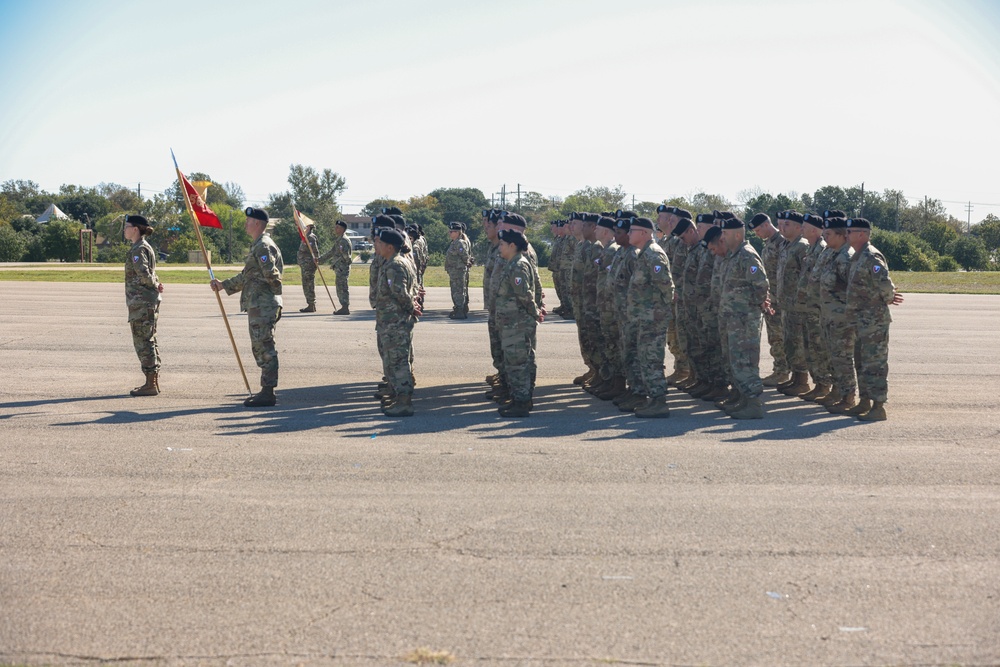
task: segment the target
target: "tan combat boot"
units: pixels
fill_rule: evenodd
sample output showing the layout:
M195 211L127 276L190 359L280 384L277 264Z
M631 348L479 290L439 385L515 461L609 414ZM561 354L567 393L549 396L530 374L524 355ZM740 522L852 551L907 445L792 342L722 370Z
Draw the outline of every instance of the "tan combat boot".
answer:
M796 372L792 374L791 383L783 386L779 384L778 391L788 396L793 396L798 397L810 392L809 379L809 374L806 372Z
M804 400L815 402L819 402L831 393L832 385L824 384L816 384L812 390L800 396Z
M762 380L764 387L774 387L787 382L790 380L790 375L786 372L780 373L776 371Z
M528 417L533 406L530 400L525 401L519 400L513 400L508 405L499 407L499 414L504 417L511 417L515 418Z
M634 413L637 417L648 418L669 418L669 408L666 403L666 395L660 395L655 397L650 397L645 404L635 408Z
M874 401L870 410L864 414L858 416L859 420L868 422L879 421L883 421L887 420L887 416L883 402L879 401Z
M827 406L828 413L837 414L847 414L849 410L853 409L858 403L857 395L853 392L849 392L844 394L839 402Z
M648 401L646 395L635 393L630 394L628 399L619 404L619 410L623 412L632 412L637 408L643 405Z
M276 397L274 393L273 387L262 387L260 392L245 399L243 403L245 407L261 407L274 406L276 403Z
M734 385L731 389L727 396L715 402L717 408L725 410L739 403L741 398L741 393L738 388Z
M825 407L829 407L841 401L844 396L844 392L839 389L835 384L826 396L816 401L819 404Z
M151 373L145 373L145 384L130 391L130 396L153 396L158 395L159 391L158 382L158 372L153 372Z
M845 411L844 414L847 414L855 416L860 416L866 414L872 407L871 399L866 397L862 397L855 406Z
M381 411L387 416L396 417L412 416L414 413L412 405L412 394L398 394L395 400Z
M758 396L751 398L747 398L744 405L738 409L729 412L730 417L734 419L762 419L764 415L763 408L762 398Z

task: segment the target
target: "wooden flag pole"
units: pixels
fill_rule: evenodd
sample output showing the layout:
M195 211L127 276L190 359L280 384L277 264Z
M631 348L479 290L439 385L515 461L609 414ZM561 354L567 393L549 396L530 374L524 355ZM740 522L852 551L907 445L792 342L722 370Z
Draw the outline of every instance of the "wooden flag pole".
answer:
M178 178L178 183L184 196L186 207L193 224L201 251L211 280L216 280L204 243L200 228L200 223L193 209L186 189L183 183L183 176L180 171L175 158L171 149ZM248 395L252 395L252 391L237 347L220 293L214 291L225 325Z
M336 310L336 304L334 301L320 266L317 256L308 240L302 232L303 228L299 217L299 213L293 202L293 215L295 218L295 222L300 231L300 233L309 250L322 282L334 309Z

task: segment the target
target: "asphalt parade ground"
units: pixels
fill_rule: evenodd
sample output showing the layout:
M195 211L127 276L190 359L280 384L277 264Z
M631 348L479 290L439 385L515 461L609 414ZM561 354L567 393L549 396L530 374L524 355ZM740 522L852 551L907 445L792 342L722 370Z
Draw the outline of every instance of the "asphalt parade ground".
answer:
M864 424L767 390L765 420L736 423L709 404L672 391L670 419L645 421L587 395L570 381L582 371L574 324L554 317L540 326L535 411L526 420L503 420L483 395L491 368L481 290L473 290L473 314L467 321L450 321L447 289L429 289L427 314L415 328L415 417L382 417L372 393L381 373L366 289L352 289L352 316L336 318L320 287L320 313L300 314L301 290L289 286L277 335L281 377L274 409L243 409L245 390L215 299L207 285L167 285L160 317L161 396L131 399L127 391L143 382L128 331L122 284L0 282L0 665L374 665L429 664L482 665L991 665L1000 659L1000 296L910 295L892 314L888 422ZM236 295L223 298L251 385L259 383Z

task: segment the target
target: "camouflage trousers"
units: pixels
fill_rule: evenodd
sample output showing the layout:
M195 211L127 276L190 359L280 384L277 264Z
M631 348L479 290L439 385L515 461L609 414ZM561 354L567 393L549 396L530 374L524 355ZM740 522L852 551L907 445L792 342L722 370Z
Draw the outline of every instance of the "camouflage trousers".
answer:
M698 310L694 305L686 302L680 302L677 307L677 324L681 340L685 341L689 368L698 379L707 379L708 373L704 357L704 343L699 331L698 322Z
M500 338L503 360L503 376L513 399L520 401L528 401L532 396L536 371L535 348L537 322L528 319L515 323L506 323L500 327Z
M493 366L502 376L504 367L503 360L503 353L501 343L500 331L494 313L490 312L488 319L488 330L491 354Z
M316 265L311 262L305 262L300 267L303 292L308 306L315 306L316 302L315 283Z
M601 376L605 380L618 376L625 376L625 371L623 363L620 326L616 318L616 312L612 304L606 302L601 304L600 319L601 341L603 342Z
M350 301L349 287L350 265L348 264L342 267L338 266L334 266L335 276L335 281L337 297L341 307L349 307Z
M791 309L785 309L782 313L782 329L785 358L791 372L800 373L809 372L806 360L804 339L805 333L804 327L803 314Z
M618 325L620 340L621 366L624 371L628 386L634 393L645 395L647 391L643 382L638 360L637 349L638 335L635 322L630 320L624 310L618 309L616 319Z
M832 385L832 375L831 362L828 345L822 328L819 311L811 311L803 313L804 329L804 344L807 366L815 384Z
M681 339L681 333L677 324L677 309L675 303L674 308L674 314L667 332L667 343L669 351L674 358L674 371L686 371L690 370L690 365L685 348L682 344Z
M720 337L722 341L722 354L726 374L733 385L744 397L753 398L762 395L763 387L759 369L762 319L760 312L720 314L719 321Z
M664 360L665 362L667 331L671 317L666 313L652 313L652 317L639 319L635 323L636 358L645 395L652 397L657 397L665 395L667 391L667 386Z
M719 333L719 318L717 304L707 301L698 305L697 311L700 324L698 335L703 339L701 344L703 360L702 365L705 369L705 380L713 384L725 384L728 373L723 367L722 360L722 340Z
M844 314L839 315L825 314L821 316L825 339L830 356L832 380L837 392L854 394L857 390L854 364L855 334L855 326L849 322Z
M603 347L603 340L600 321L600 312L594 309L582 309L574 311L578 332L578 337L582 358L588 367L599 370L605 362L605 353Z
M562 284L563 294L560 298L560 305L570 314L576 313L577 307L574 298L571 280L571 268L560 268L559 272L560 278L559 282Z
M774 314L764 314L764 321L766 325L766 330L769 349L773 360L773 372L780 374L785 374L789 373L789 367L786 358L782 327L782 313L776 305L776 299L771 295L771 303Z
M560 307L567 311L571 310L569 300L563 279L563 273L561 269L557 268L552 274L553 284Z
M277 387L279 363L274 338L274 332L281 313L281 307L270 307L266 308L250 307L247 312L251 348L256 362L261 371L260 383L261 387Z
M160 359L156 337L159 303L157 306L144 310L142 316L129 320L133 342L143 373L149 373L160 372Z
M869 398L873 401L886 402L887 396L889 321L877 321L871 322L857 323L854 359L860 396Z
M376 329L383 366L383 376L395 395L412 395L414 388L414 383L412 361L412 343L415 318L409 317L402 320L387 322L376 322Z
M468 270L449 272L450 288L454 311L458 313L467 313L469 304L468 287Z

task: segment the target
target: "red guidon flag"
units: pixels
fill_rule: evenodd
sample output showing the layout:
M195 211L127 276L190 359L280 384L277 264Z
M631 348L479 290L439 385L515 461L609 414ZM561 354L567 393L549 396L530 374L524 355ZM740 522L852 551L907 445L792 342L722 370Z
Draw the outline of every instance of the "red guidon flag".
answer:
M294 208L293 209L294 217L300 237L305 243L306 239L306 231L309 225L315 225L315 222L307 216Z
M222 228L222 224L217 216L208 206L194 187L183 174L180 174L181 181L186 192L192 208L200 226L207 227Z

